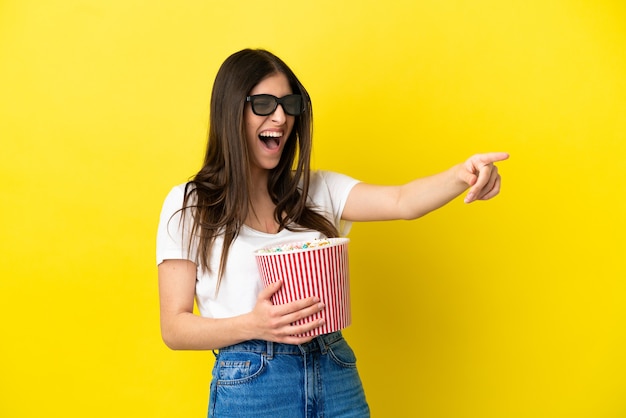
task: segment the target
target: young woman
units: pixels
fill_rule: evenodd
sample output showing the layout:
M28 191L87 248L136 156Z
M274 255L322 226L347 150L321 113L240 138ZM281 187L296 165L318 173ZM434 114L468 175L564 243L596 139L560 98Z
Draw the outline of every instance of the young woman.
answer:
M313 297L278 306L271 304L271 297L281 286L280 282L263 290L253 253L257 249L289 242L346 235L351 222L418 218L442 206L469 188L465 202L488 199L499 193L500 177L494 163L509 158L505 152L477 155L439 174L398 186L381 186L362 183L342 174L310 170L312 110L308 93L287 65L268 51L246 49L230 55L218 71L212 92L208 143L203 166L190 182L173 188L164 202L158 232L157 247L162 337L171 349L217 350L209 401L209 417L368 417L369 410L355 364L354 354L339 332L313 337L296 336L321 326L320 322L292 325L297 320L319 312L324 306L318 298ZM200 315L193 314L195 298Z

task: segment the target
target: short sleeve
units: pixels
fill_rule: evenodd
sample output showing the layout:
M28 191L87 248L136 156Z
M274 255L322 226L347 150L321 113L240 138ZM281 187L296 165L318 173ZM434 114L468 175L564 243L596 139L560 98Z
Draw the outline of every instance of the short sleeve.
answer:
M169 192L164 201L162 208L157 232L156 251L156 257L157 265L167 259L185 259L195 261L190 255L195 253L189 250L189 236L191 221L191 216L186 216L183 221L182 211L185 189L185 184L174 187Z
M347 235L353 223L342 220L342 214L349 195L352 189L359 181L346 175L334 172L320 170L312 173L310 185L309 196L312 203L317 210L322 210L326 216L333 221L341 236Z

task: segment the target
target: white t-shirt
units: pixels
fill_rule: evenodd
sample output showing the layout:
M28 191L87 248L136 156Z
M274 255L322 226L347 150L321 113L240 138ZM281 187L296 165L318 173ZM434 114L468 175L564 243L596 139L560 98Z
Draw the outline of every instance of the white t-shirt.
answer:
M283 244L288 242L309 240L324 237L319 231L296 232L283 230L276 234L269 234L244 226L231 247L219 290L216 292L217 278L223 239L218 237L214 245L214 253L210 256L211 274L205 272L197 263L195 256L197 243L192 243L191 251L187 248L191 216L186 216L185 221L186 225L180 226L181 213L177 212L182 206L184 195L185 184L174 187L166 197L161 213L157 237L157 265L167 259L186 259L192 261L198 265L196 278L196 301L201 315L205 317L220 318L230 317L250 312L255 306L258 294L263 287L253 251L261 248ZM341 220L341 215L350 192L358 181L342 174L325 171L313 171L311 175L308 203L334 223L342 237L349 232L351 224Z

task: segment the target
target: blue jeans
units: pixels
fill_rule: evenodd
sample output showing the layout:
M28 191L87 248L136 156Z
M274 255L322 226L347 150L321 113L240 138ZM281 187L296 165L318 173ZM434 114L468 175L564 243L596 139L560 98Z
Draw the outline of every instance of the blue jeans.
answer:
M303 345L288 345L259 340L248 341L221 349L216 357L210 394L208 416L213 418L260 417L283 418L361 418L370 416L369 409L356 367L356 357L340 332L336 332L318 337Z

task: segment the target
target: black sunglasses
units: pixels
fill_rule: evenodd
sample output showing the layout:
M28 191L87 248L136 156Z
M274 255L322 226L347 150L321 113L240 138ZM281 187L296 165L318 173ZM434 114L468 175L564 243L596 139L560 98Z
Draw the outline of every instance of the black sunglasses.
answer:
M253 113L260 116L265 116L273 114L279 104L283 107L284 112L292 116L297 116L301 114L303 110L303 105L302 96L298 94L292 94L279 98L275 96L267 94L259 94L257 95L247 96L245 101L251 103Z

